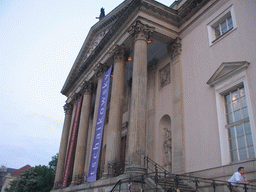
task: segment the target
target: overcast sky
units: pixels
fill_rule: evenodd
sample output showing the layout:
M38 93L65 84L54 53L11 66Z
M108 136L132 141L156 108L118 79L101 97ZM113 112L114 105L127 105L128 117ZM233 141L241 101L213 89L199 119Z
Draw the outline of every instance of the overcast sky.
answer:
M0 0L0 92L0 164L12 168L20 168L28 164L32 166L39 165L46 165L51 161L51 157L58 153L64 117L63 105L65 104L66 97L61 94L60 91L73 64L84 41L89 31L90 27L98 21L95 17L99 16L101 7L104 7L106 14L124 1L120 0L95 0L93 1L83 0ZM160 0L161 3L170 6L174 0Z

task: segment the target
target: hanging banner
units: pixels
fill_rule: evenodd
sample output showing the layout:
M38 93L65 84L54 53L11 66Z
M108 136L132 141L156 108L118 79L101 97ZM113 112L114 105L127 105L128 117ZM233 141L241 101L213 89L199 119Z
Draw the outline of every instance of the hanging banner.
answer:
M108 98L109 86L110 78L112 67L110 67L103 75L100 98L99 103L97 118L97 121L95 131L94 140L92 148L91 158L90 163L88 176L87 181L88 183L96 181L96 176L97 172L98 162L100 154L100 152L102 137L105 116L107 103Z
M67 157L65 165L64 174L61 188L66 188L67 186L67 185L70 169L72 157L74 151L74 147L76 139L78 127L80 113L81 109L82 99L83 97L81 96L77 101L75 113L75 115L71 132L71 134L68 149Z

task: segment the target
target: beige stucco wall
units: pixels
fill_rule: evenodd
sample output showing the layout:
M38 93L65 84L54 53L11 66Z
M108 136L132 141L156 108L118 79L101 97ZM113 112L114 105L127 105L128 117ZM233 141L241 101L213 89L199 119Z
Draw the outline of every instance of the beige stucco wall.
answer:
M202 20L196 27L188 32L181 33L182 45L182 50L181 59L183 75L184 95L184 113L185 135L185 146L186 168L186 172L195 171L214 167L221 166L221 162L219 133L215 95L215 88L205 84L217 69L223 62L248 61L250 64L246 71L249 88L250 96L253 112L253 118L256 119L256 106L255 102L256 96L256 75L256 56L255 52L256 48L256 1L230 0L220 8L204 19L202 19L203 15L197 19ZM234 31L210 47L209 43L207 25L208 24L231 5L233 5L237 27ZM211 10L210 8L206 13Z

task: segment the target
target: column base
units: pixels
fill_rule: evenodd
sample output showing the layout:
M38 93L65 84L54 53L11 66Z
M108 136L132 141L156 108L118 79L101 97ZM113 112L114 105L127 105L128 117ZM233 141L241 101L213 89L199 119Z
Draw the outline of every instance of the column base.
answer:
M142 166L138 165L129 165L131 166L127 166L125 172L125 173L129 174L136 175L146 174L146 168Z

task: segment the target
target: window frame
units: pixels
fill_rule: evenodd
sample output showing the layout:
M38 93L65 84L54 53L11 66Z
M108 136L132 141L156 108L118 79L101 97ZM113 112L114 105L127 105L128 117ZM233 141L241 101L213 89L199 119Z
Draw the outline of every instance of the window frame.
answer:
M226 78L218 82L214 85L215 89L216 102L217 112L218 123L219 133L220 144L221 156L222 165L232 164L233 163L238 163L236 162L232 162L231 159L230 149L229 144L229 140L226 115L225 100L224 95L230 91L236 88L237 88L243 84L245 91L246 98L250 124L251 128L251 132L253 139L254 152L256 153L256 138L255 123L253 117L253 112L251 107L251 103L248 84L245 70L242 71ZM243 161L239 161L237 162L241 162ZM249 160L244 160L247 161Z
M211 46L218 42L218 41L222 39L235 30L237 27L235 16L234 12L233 5L232 5L224 11L209 23L207 26L209 41L209 45ZM229 29L227 29L227 31L226 32L222 34L218 37L215 36L215 28L219 25L223 23L223 21L228 19L229 17L230 15L232 19L233 27ZM226 26L228 27L228 25Z

